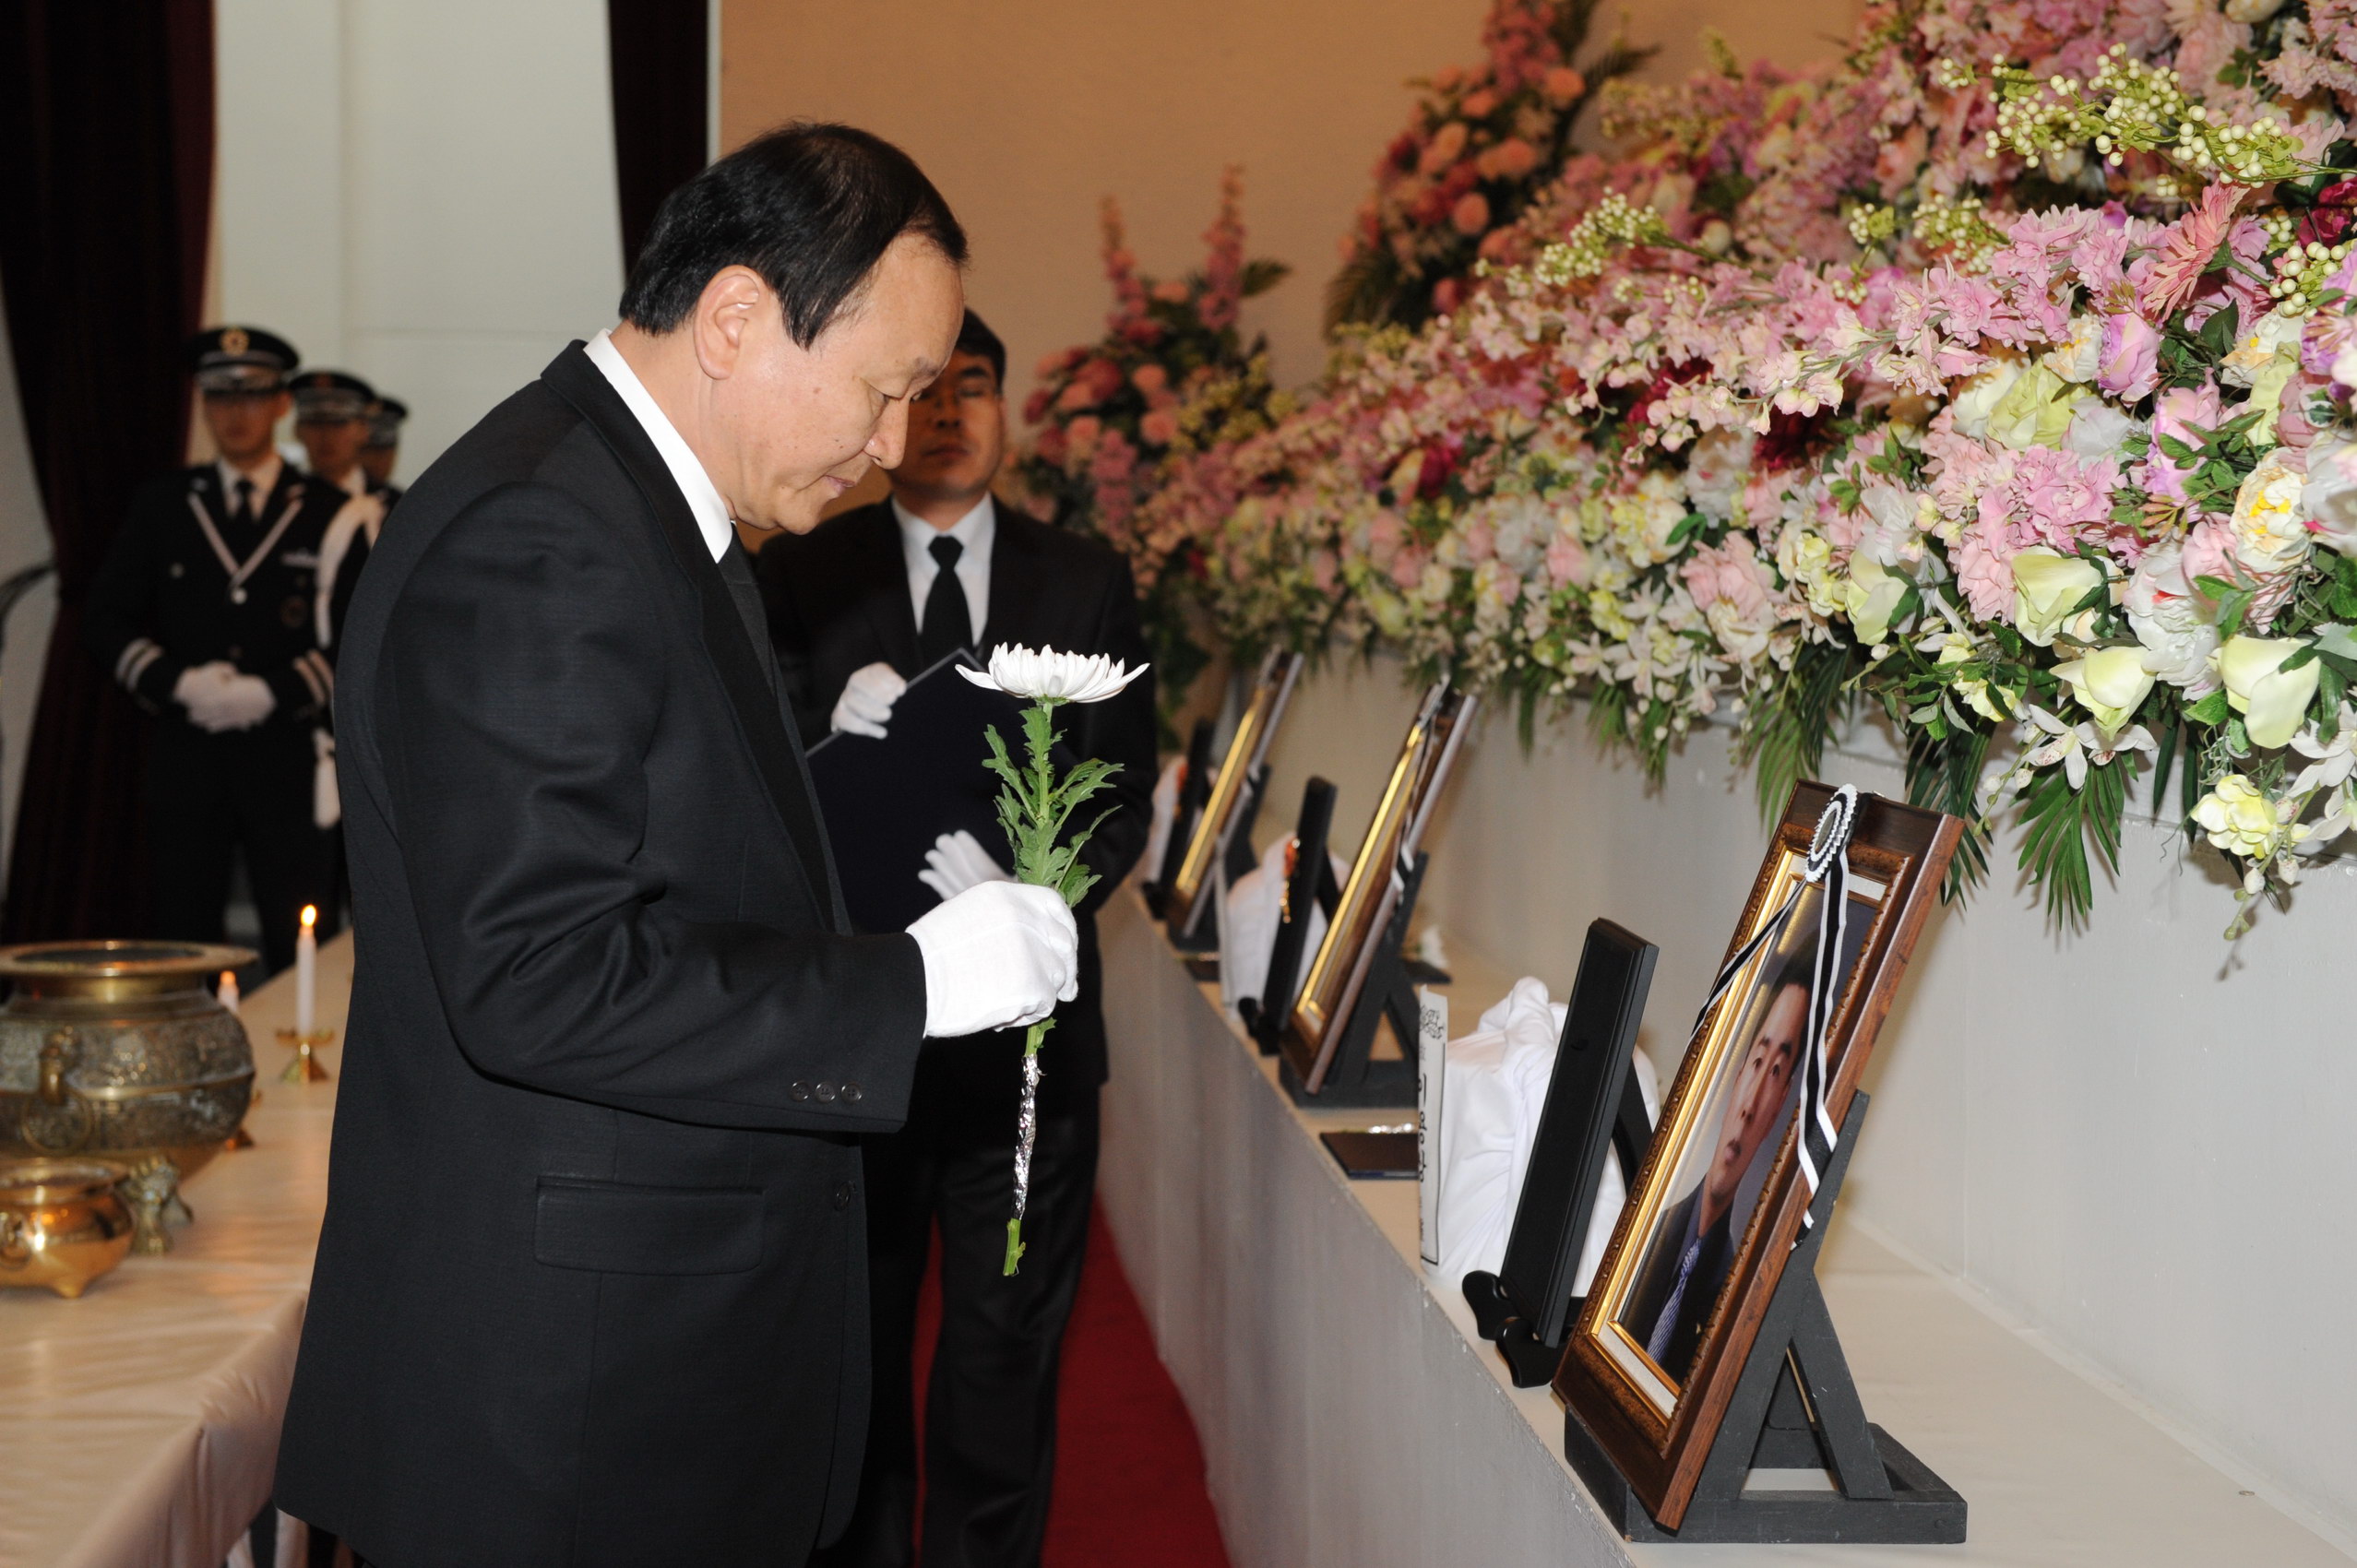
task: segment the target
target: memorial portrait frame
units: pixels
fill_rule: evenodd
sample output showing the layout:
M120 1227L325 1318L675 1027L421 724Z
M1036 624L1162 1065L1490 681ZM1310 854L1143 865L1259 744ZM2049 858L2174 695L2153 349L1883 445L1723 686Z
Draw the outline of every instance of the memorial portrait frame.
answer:
M1316 953L1311 956L1280 1032L1280 1055L1296 1080L1313 1096L1324 1087L1400 897L1441 788L1477 710L1478 700L1443 679L1429 687L1406 733Z
M1163 911L1170 930L1178 935L1195 930L1220 885L1218 869L1242 814L1247 792L1256 786L1255 775L1263 767L1277 729L1306 662L1301 654L1274 648L1264 657L1226 750L1210 782L1171 881Z
M1716 1128L1704 1126L1748 1051L1734 1039L1745 1021L1760 1016L1759 992L1775 966L1812 898L1805 885L1784 941L1768 942L1696 1025L1635 1183L1557 1370L1554 1389L1662 1527L1674 1530L1683 1518L1802 1226L1811 1194L1797 1158L1792 1102L1784 1099L1770 1162L1680 1379L1663 1372L1621 1322L1680 1174L1692 1169L1688 1151ZM1827 1110L1837 1126L1846 1114L1875 1039L1963 830L1957 818L1862 794L1847 855L1853 925L1863 903L1873 908L1826 1030ZM1778 913L1800 879L1815 829L1835 791L1820 782L1797 786L1777 825L1726 953L1730 962Z

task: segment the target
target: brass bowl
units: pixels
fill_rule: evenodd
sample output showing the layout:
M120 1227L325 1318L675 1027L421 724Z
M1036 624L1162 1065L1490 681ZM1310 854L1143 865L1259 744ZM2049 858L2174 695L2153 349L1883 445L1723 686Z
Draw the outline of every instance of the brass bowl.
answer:
M44 943L0 949L0 977L14 988L0 1014L0 1157L101 1159L124 1174L161 1173L153 1196L160 1214L178 1214L177 1183L209 1161L239 1129L253 1093L254 1056L243 1025L205 989L211 976L253 960L248 949L195 943L89 941ZM167 1247L159 1224L149 1224L142 1245Z
M114 1190L121 1175L113 1167L95 1160L30 1159L0 1163L0 1287L48 1288L65 1299L77 1299L92 1280L114 1268L131 1249L134 1227L129 1210Z

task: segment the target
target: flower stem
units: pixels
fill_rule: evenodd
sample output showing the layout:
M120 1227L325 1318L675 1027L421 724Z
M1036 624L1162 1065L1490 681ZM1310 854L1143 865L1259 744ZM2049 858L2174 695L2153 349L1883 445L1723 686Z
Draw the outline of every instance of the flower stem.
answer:
M1030 1026L1026 1036L1023 1084L1018 1119L1018 1137L1015 1165L1015 1213L1008 1222L1007 1243L1002 1275L1008 1277L1015 1275L1025 1246L1021 1240L1021 1224L1028 1204L1030 1168L1037 1127L1037 1090L1042 1071L1039 1059L1040 1047L1055 1020L1051 1016Z

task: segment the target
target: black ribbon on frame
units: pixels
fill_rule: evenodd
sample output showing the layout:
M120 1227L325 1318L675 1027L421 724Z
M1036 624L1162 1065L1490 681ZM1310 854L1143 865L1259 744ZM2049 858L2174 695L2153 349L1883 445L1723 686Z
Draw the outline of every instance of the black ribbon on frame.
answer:
M1725 963L1697 1016L1693 1037L1698 1039L1711 1014L1752 960L1781 937L1806 886L1823 885L1819 923L1801 1067L1802 1087L1797 1153L1809 1194L1815 1195L1839 1136L1828 1109L1829 1072L1826 1036L1839 996L1839 967L1848 918L1848 871L1846 854L1860 802L1855 786L1844 785L1838 789L1819 817L1804 862L1803 882L1795 885L1779 910ZM1815 1222L1804 1207L1801 1235L1805 1235Z

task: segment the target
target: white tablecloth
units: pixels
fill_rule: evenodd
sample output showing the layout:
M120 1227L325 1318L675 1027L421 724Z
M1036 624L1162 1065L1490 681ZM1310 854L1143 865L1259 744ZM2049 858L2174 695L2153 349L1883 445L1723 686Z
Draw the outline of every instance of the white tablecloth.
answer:
M292 974L258 990L244 1008L264 1097L246 1120L256 1146L220 1155L185 1188L197 1223L174 1230L175 1251L160 1257L133 1256L74 1301L41 1290L0 1289L0 1568L216 1568L268 1498L324 1204L334 1083L288 1087L277 1079L289 1058L274 1033L292 1022ZM348 937L326 944L320 967L320 1022L340 1029L348 1000L351 946ZM332 1073L340 1062L333 1046L319 1053Z
M1766 1563L1780 1568L2219 1568L2222 1563L2326 1568L2350 1560L2181 1444L2126 1403L2097 1388L1837 1214L1820 1273L1868 1413L1968 1498L1970 1538L1961 1547L1628 1545L1608 1527L1562 1456L1562 1413L1548 1389L1515 1390L1457 1291L1431 1289L1418 1265L1415 1182L1347 1180L1315 1136L1318 1130L1409 1119L1412 1111L1303 1111L1277 1087L1275 1068L1220 1013L1216 988L1196 983L1125 888L1101 915L1112 1064L1099 1187L1121 1257L1201 1435L1211 1492L1235 1568L1562 1568L1568 1563L1693 1568ZM1453 1023L1460 1033L1512 980L1457 948Z

